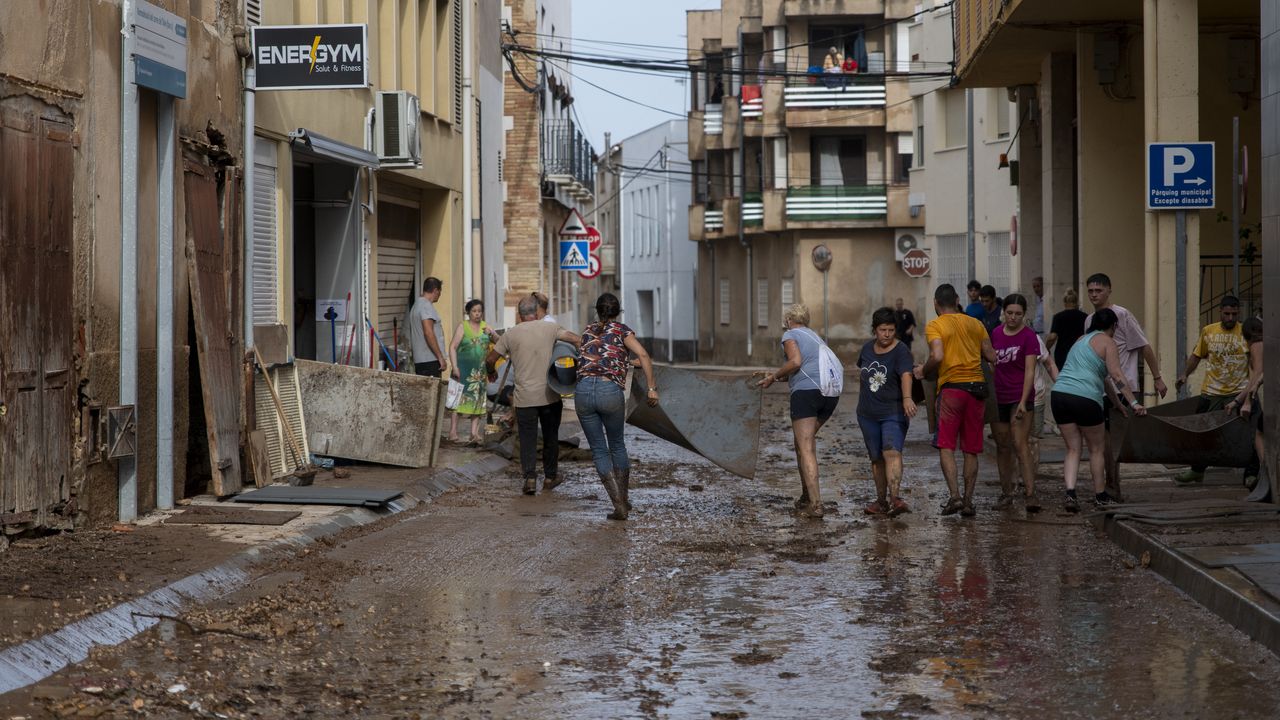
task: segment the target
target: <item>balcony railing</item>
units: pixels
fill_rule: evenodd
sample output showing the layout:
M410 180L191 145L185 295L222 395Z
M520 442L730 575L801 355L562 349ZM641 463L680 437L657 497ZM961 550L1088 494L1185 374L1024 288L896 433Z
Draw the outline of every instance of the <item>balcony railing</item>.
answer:
M722 104L709 104L705 106L703 122L704 122L704 134L709 135L719 135L723 133L724 116Z
M888 195L886 185L874 186L802 186L789 188L786 200L786 215L788 221L809 222L852 220L872 220L885 218L888 210Z
M553 119L544 122L542 140L542 167L546 180L565 187L570 194L589 197L594 191L596 167L592 145L571 120Z
M794 80L784 88L784 103L787 110L840 108L860 107L871 108L886 106L887 89L882 77L839 73L816 73L801 79Z
M743 197L742 210L742 221L745 226L755 226L763 224L764 216L764 205L761 193L748 193Z
M704 212L704 230L707 232L721 232L724 227L724 209L717 207L714 210L712 205L708 204Z

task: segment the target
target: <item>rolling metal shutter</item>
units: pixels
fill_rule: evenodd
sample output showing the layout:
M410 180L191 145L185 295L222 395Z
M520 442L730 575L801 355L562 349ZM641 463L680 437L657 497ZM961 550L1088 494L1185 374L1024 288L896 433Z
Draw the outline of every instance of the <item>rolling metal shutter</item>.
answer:
M403 322L416 294L414 286L419 253L418 240L419 210L398 203L378 202L377 284L378 300L377 326L379 334L389 349L394 345L393 320ZM400 327L400 347L404 348L409 344L404 340L405 328ZM450 331L446 328L445 335L448 341Z
M253 319L255 324L270 324L278 322L277 219L277 149L275 143L259 138L255 144L254 177L253 258Z

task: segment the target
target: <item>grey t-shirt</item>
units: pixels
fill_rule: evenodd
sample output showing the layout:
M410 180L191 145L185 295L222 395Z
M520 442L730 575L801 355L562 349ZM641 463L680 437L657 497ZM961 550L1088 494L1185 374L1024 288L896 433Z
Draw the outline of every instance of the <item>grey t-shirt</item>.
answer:
M816 390L821 389L817 381L820 376L819 367L819 358L822 341L815 332L807 328L802 327L787 330L782 337L783 344L788 340L795 341L801 354L802 364L801 369L789 378L790 392L801 390Z
M422 363L436 361L444 361L432 352L426 340L423 328L423 319L434 319L434 332L438 347L443 354L448 352L444 336L442 321L433 303L420 295L412 307L409 316L409 327L414 363Z

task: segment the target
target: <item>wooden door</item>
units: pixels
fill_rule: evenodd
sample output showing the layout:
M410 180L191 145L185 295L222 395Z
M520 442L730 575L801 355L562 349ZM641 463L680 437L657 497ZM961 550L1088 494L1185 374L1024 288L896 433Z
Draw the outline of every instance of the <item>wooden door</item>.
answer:
M0 106L0 339L0 485L0 524L24 523L45 524L50 513L70 498L69 478L74 401L72 371L72 200L73 154L71 125L59 112L28 97L7 98Z
M197 340L208 443L214 493L220 497L238 493L242 486L239 445L239 368L232 326L224 243L219 215L216 181L211 168L186 160L184 177L187 229L187 253L192 303Z

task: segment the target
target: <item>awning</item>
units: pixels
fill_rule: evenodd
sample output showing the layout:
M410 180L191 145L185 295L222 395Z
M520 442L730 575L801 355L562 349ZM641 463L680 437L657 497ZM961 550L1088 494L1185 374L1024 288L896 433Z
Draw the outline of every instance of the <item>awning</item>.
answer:
M300 127L295 131L289 133L290 145L296 150L302 150L319 157L345 164L378 169L380 165L377 155L367 150L334 140Z

